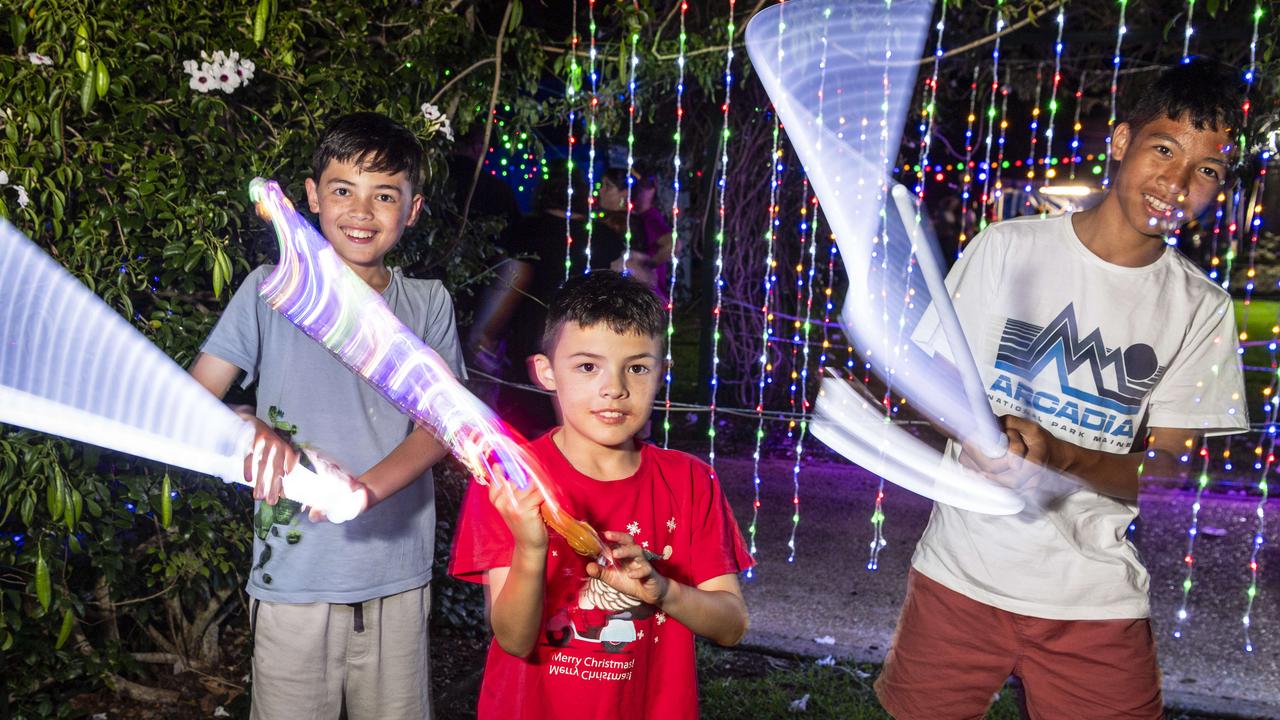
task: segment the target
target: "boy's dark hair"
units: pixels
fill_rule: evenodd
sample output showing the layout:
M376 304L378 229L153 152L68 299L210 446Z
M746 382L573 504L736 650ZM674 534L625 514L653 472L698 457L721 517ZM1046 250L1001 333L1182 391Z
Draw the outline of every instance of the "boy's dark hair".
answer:
M662 337L666 326L666 312L661 300L648 286L632 277L610 270L597 270L574 277L565 282L550 303L542 343L543 351L550 354L560 330L565 323L573 322L585 328L603 324L615 333L656 337Z
M1224 64L1203 58L1196 58L1163 70L1154 81L1144 85L1129 109L1126 121L1135 134L1142 126L1160 117L1176 120L1185 116L1198 131L1208 128L1226 131L1233 136L1241 131L1244 120L1242 107L1245 99L1245 87L1238 72Z
M409 179L415 192L423 186L425 169L423 149L417 137L401 124L382 114L371 112L358 112L341 116L329 123L321 135L312 157L312 172L314 180L319 181L322 173L331 161L354 163L367 171L393 174L403 172Z

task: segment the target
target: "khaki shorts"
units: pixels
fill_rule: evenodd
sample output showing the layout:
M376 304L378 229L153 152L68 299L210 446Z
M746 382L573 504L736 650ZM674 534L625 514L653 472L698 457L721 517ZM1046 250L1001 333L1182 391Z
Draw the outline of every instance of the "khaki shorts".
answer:
M430 606L430 584L416 589L354 605L334 604L285 604L254 600L253 605L253 649L252 720L339 719L345 702L346 717L352 720L392 719L417 720L431 718L428 642L428 617Z
M1033 719L1134 718L1163 719L1160 675L1149 620L1143 619L1065 621L1037 618L1004 611L968 598L912 570L908 580L908 591L892 645L875 688L883 707L898 720L981 718L1010 675L1021 679L1029 717Z

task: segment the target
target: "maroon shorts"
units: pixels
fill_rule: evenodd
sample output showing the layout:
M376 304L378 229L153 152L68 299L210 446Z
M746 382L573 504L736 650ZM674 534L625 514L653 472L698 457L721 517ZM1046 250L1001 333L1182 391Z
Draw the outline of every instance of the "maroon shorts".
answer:
M874 689L885 709L898 720L965 718L981 718L1010 675L1019 677L1024 689L1028 715L1035 720L1057 718L1163 718L1161 682L1149 620L1141 619L1064 621L1037 618L1004 611L966 597L912 570L909 574L907 595L892 645Z

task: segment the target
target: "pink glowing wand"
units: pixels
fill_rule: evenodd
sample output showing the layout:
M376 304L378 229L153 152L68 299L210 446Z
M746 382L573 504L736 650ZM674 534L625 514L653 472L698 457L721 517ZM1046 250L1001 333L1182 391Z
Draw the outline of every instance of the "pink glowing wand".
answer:
M602 554L604 545L592 527L567 515L543 481L543 471L521 445L521 440L486 406L459 383L443 359L400 322L381 297L347 267L328 242L295 210L276 182L258 178L250 183L250 195L262 217L272 223L282 252L278 266L261 284L258 292L270 306L335 355L344 364L422 426L429 428L481 483L495 478L498 472L520 490L535 485L543 494L542 516L549 526L563 536L578 553L591 557Z

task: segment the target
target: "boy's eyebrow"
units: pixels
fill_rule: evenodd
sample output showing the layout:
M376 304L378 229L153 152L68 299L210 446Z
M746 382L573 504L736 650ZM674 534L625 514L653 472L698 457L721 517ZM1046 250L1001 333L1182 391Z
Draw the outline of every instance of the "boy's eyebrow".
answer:
M1173 136L1167 133L1159 132L1151 135L1151 139L1158 139L1176 146L1180 149L1185 149L1181 143ZM1220 165L1225 168L1230 166L1225 160L1218 156L1212 155L1207 155L1202 161Z
M600 360L607 359L604 355L583 351L572 353L569 357L574 358L580 357L589 359ZM650 359L657 360L658 358L654 353L640 353L628 357L623 360L627 361L631 361L639 359Z
M374 189L381 190L392 190L398 193L401 193L401 188L397 185L386 183L374 185ZM354 183L341 178L331 178L325 184L329 186L333 186L337 184L354 187Z

